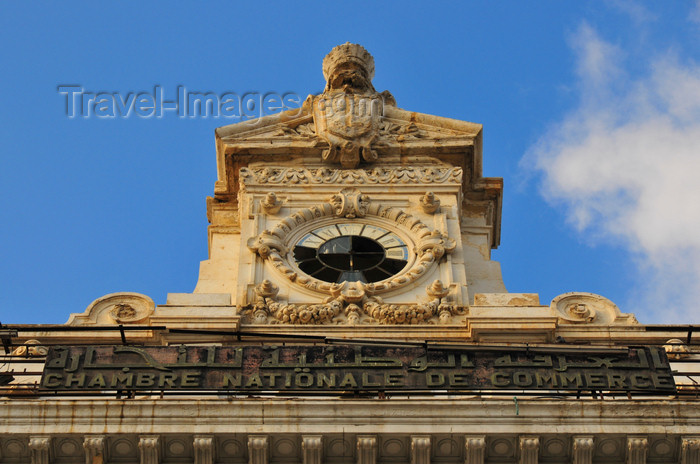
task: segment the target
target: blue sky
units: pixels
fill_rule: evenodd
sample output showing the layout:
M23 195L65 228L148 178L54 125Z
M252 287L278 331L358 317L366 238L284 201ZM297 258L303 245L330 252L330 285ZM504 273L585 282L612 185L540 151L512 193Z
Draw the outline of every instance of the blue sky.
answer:
M391 91L401 108L484 124L484 175L505 180L501 247L492 254L501 264L508 291L539 293L543 305L563 292L584 291L604 295L645 323L700 322L695 305L700 295L700 184L695 177L700 171L700 10L697 2L614 2L523 1L426 3L359 2L334 7L332 3L121 2L117 4L6 2L0 4L1 71L0 114L0 320L4 323L61 323L100 296L117 291L136 291L164 304L167 292L192 292L201 260L207 259L205 196L212 195L215 178L214 128L238 121L224 118L131 117L66 117L66 99L56 87L75 84L90 92L151 92L156 85L171 99L180 85L197 92L318 93L324 86L320 62L333 46L348 41L363 44L376 58L375 89Z

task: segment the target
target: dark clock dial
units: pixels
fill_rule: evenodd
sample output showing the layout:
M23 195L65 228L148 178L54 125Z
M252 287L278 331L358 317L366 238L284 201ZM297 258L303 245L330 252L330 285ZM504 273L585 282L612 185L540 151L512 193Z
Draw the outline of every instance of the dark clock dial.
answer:
M408 259L408 248L405 242L395 233L374 225L353 222L335 224L318 228L308 233L298 242L293 251L294 258L300 270L315 278L328 282L337 283L345 281L377 282L396 275L406 266Z

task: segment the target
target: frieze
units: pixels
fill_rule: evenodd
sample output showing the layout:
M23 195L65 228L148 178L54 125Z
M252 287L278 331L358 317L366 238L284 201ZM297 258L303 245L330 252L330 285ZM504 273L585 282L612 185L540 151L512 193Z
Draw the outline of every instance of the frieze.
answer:
M362 184L366 185L375 184L454 184L461 185L463 172L461 167L380 167L369 169L353 169L345 170L325 168L310 169L293 167L273 168L240 168L240 180L243 185L305 184Z
M670 365L662 347L633 347L611 350L588 348L563 353L558 349L504 347L432 346L320 345L205 346L52 346L45 364L40 388L45 391L140 391L200 390L278 394L286 392L337 392L342 394L352 391L517 390L574 391L589 390L673 394L676 389ZM647 447L645 441L629 441L630 451L640 452ZM36 443L34 448L45 449L44 443ZM686 445L686 454L695 447ZM143 443L147 449L155 443Z

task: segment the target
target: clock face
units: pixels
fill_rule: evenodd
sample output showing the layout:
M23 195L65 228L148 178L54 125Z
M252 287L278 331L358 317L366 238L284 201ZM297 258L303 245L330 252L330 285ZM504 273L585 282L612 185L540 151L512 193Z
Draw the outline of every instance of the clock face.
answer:
M354 222L344 222L317 228L303 236L293 250L294 259L301 270L312 277L326 282L337 283L345 281L376 282L392 277L404 269L408 261L408 246L397 234L376 225Z

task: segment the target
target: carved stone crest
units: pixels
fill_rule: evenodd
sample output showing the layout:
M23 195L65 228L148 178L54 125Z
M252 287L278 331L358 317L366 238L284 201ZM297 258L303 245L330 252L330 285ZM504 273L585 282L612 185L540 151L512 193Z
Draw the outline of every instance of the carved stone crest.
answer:
M347 43L336 47L325 57L323 64L324 77L328 80L324 93L313 98L313 113L316 134L327 142L329 146L322 155L324 161L332 163L339 162L345 168L356 168L360 161L373 162L379 157L371 145L378 139L383 112L384 95L377 92L372 85L371 80L374 74L374 59L361 45Z

